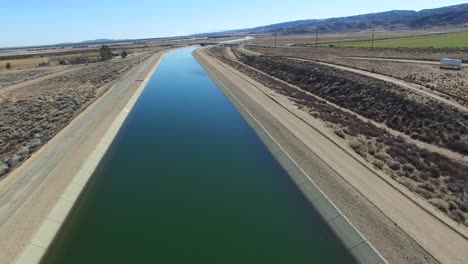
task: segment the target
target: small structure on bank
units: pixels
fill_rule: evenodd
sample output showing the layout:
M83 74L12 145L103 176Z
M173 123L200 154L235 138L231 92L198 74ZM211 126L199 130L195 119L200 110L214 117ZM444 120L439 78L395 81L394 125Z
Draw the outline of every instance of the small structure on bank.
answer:
M442 58L440 62L440 68L443 69L450 69L461 70L463 67L463 61L458 59L454 59Z

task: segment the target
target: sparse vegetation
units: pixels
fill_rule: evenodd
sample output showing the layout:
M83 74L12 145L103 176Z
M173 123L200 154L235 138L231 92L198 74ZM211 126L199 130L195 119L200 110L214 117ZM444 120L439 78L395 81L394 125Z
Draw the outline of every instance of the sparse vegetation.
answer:
M305 90L342 107L353 111L365 117L408 135L415 139L440 146L465 155L468 155L468 115L460 112L454 108L429 98L418 95L396 85L357 74L328 67L311 62L282 58L261 56L257 57L250 57L245 56L240 59L246 64L289 83L296 85Z
M316 118L323 120L334 128L333 132L341 137L339 131L342 131L351 149L364 158L378 170L382 171L410 190L429 200L434 199L432 203L441 210L454 220L468 226L468 196L466 184L468 176L468 166L448 158L440 154L428 151L408 142L403 137L397 137L382 129L368 122L364 122L355 115L341 110L321 100L257 72L225 57L222 48L211 48L210 53L214 56L279 93L287 96L296 103L298 107L308 112ZM234 49L234 54L244 61L253 59L247 57ZM288 75L290 83L301 79L296 76ZM439 204L449 204L448 208ZM317 77L311 74L312 79Z
M43 145L77 115L88 103L92 101L104 85L113 81L139 63L141 56L126 60L119 60L108 63L92 64L88 67L83 67L72 73L62 74L24 87L19 91L14 90L10 92L2 94L0 113L0 179L23 162L35 151ZM0 83L11 81L25 80L24 70L20 72L8 72L0 75ZM50 73L51 70L35 69L31 74L41 75L45 73Z
M128 55L129 54L125 51L122 51L121 56L122 58L126 58Z

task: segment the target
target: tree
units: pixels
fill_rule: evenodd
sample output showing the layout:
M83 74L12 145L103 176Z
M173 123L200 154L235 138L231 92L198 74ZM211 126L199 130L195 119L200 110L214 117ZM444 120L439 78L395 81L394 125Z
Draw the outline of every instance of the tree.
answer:
M106 61L112 59L113 55L112 56L112 51L110 47L103 44L100 50L101 59L102 61Z
M122 51L121 56L122 58L126 58L128 54L126 51Z
M6 69L11 69L11 64L9 63L6 64Z

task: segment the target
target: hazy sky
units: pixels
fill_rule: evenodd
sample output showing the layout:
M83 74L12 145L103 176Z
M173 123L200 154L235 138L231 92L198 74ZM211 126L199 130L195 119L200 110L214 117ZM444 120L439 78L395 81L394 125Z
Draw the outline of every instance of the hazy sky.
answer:
M37 45L105 38L114 39L163 37L241 28L260 26L281 22L304 19L327 18L393 10L419 10L463 3L463 1L447 0L384 0L380 1L370 0L332 0L324 1L302 0L238 0L234 1L206 0L164 0L135 0L131 1L115 0L111 1L107 0L0 0L0 11L2 22L0 33L0 47Z

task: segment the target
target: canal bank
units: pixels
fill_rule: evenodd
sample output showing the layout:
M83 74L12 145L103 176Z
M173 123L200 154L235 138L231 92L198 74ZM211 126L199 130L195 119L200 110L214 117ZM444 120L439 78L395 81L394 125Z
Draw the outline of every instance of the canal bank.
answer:
M167 51L163 51L152 56L124 77L106 93L99 98L65 128L45 147L39 152L38 157L33 157L31 163L35 163L35 158L41 160L46 157L40 157L51 152L57 155L64 155L59 159L59 164L54 168L51 174L47 176L46 181L40 185L39 193L34 192L20 209L26 209L34 198L53 200L55 205L48 205L47 213L42 216L40 223L30 239L24 246L20 254L16 258L15 263L38 263L44 254L61 227L67 216L75 204L100 160L105 153L123 122ZM59 154L62 152L55 144L67 145L69 140L74 142L69 153ZM36 215L22 215L12 217L12 221L18 218L19 222L26 218L37 218ZM63 183L51 185L58 182L55 179L57 174L64 179L70 178L64 187ZM51 194L58 193L57 198L46 197L42 193L44 189ZM21 233L20 229L14 232ZM36 201L36 207L40 204Z
M222 75L216 73L216 69L207 61L208 57L201 49L194 52L194 55L197 60L238 110L268 148L273 155L287 172L292 179L325 221L331 228L359 263L386 263L386 261L364 236L356 229L346 217L317 186L309 176L301 167L285 150L275 139L253 114L244 104L249 103L237 95L233 93L232 86L227 83L234 81L221 77ZM252 103L249 104L251 110L256 108L261 109L257 107L252 107ZM266 114L259 114L259 111L254 111L260 116Z
M121 263L135 262L194 263L283 263L292 261L296 263L309 263L314 260L321 263L354 263L351 256L303 195L291 179L240 114L213 82L191 55L193 48L170 53L157 70L119 132L109 150L98 166L89 184L45 258L43 263L100 263L104 262Z

